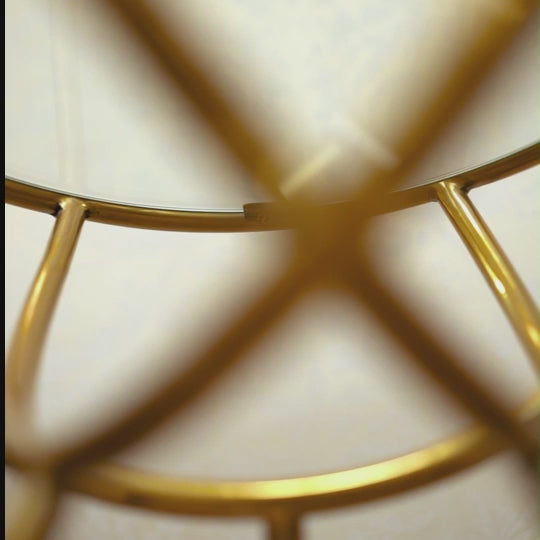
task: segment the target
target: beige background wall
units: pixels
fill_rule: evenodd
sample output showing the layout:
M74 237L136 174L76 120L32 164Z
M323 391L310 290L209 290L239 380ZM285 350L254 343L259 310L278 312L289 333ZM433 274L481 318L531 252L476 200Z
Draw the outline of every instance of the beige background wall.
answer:
M155 471L209 478L269 478L329 471L375 461L421 447L456 432L471 421L425 381L356 303L329 290L311 295L210 395L117 460ZM23 0L6 4L6 175L107 198L172 206L235 208L262 198L197 123L186 104L178 104L140 51L90 2ZM38 393L38 421L50 440L85 429L119 403L125 404L166 375L170 362L184 361L249 301L249 295L281 269L290 240L288 233L202 235L140 231L87 223L47 343ZM222 59L215 69L232 74L229 91L252 113L270 110L281 122L264 133L281 140L286 158L294 161L307 150L344 136L341 126L364 105L379 62L400 50L424 51L426 30L462 13L457 2L251 2L206 0L180 3L155 2L178 22L183 15L194 38L206 27L204 46ZM378 219L371 231L381 271L443 340L461 353L464 362L488 379L508 404L519 402L536 388L535 376L493 298L450 224L436 206L426 206ZM413 493L343 511L308 516L305 525L310 539L533 539L537 537L536 504L532 486L515 455L508 453L451 479ZM538 139L538 17L536 13L449 129L404 185L486 161ZM157 538L244 539L262 537L262 524L255 521L206 520L165 516L119 508L70 494L50 536L54 540ZM476 191L472 196L538 303L539 295L538 170L532 170ZM50 217L6 206L6 334L9 338L53 224ZM7 473L6 497L9 504L13 473Z

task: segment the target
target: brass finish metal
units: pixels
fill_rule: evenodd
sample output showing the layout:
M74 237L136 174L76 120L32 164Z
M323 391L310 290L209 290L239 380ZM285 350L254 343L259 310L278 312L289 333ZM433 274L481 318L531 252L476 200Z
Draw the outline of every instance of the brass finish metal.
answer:
M56 454L43 453L32 460L34 466L49 466L60 463L69 468L91 457L95 459L119 449L119 445L124 445L136 440L151 427L155 427L179 406L192 400L223 372L250 343L255 341L262 329L268 329L272 320L293 302L298 292L309 282L309 273L314 279L320 273L326 259L333 260L326 250L333 249L333 234L328 247L321 244L321 236L317 234L317 241L314 254L309 256L307 247L301 261L297 261L277 284L254 303L253 307L238 321L202 356L189 363L193 367L186 373L182 372L175 377L171 377L171 383L147 398L123 418L89 440L79 442L75 447L63 449ZM503 426L527 455L536 452L536 443L488 396L476 385L478 392L463 393L460 388L470 389L474 383L466 373L459 371L458 364L440 348L425 350L424 355L428 359L424 364L434 369L432 358L440 358L438 379L443 381L453 365L454 392L464 400L467 406L493 425L498 431ZM411 327L401 333L411 343ZM376 279L372 274L365 282L370 283ZM364 273L368 265L363 263ZM390 302L390 298L386 297L385 302ZM408 317L402 317L404 322Z
M253 514L266 516L278 501L301 512L338 505L351 504L376 497L386 496L436 479L478 462L503 446L502 441L484 427L476 427L461 435L427 449L383 463L343 472L313 477L263 482L203 483L174 480L110 465L97 465L74 471L67 469L63 477L67 487L123 504L140 505L157 510L221 515L240 514ZM254 321L254 327L261 329L271 322L269 318L265 324L251 313L238 325L230 340L235 344L245 330L246 321ZM293 301L294 293L300 289L298 281L286 272L287 279L281 297L285 305L287 298ZM525 405L526 415L521 411L522 420L531 419L536 408L536 398ZM221 341L213 351L209 351L208 358L216 360L217 353L223 345ZM161 407L145 424L151 424L164 411ZM199 390L200 384L188 379L187 388ZM124 425L118 443L123 444L128 433ZM136 430L140 419L134 414L132 422ZM408 469L411 463L422 463L418 469ZM90 453L94 459L100 452L94 447ZM19 458L10 455L8 461L16 464ZM267 297L276 300L276 288ZM254 305L265 306L266 302L261 299ZM208 375L209 370L203 367L200 373ZM63 463L67 456L63 455L57 463ZM391 475L385 477L383 471ZM105 453L112 451L110 446Z
M60 201L58 207L58 217L44 258L27 300L10 349L6 379L9 396L18 403L24 403L32 393L35 374L48 329L66 276L68 271L86 213L85 203L75 199L69 198Z
M458 185L452 182L446 181L437 184L436 191L441 205L450 219L480 269L515 331L528 355L536 369L540 369L540 330L538 326L540 319L540 314L526 288L482 218L468 197Z
M70 194L26 183L14 178L5 177L5 196L6 202L29 209L54 215L60 201L67 197L76 197L86 205L87 220L107 224L158 230L197 232L244 232L264 230L260 225L245 221L243 210L231 211L204 211L156 208L117 203Z
M267 517L269 532L268 540L298 540L300 537L300 524L297 516L291 515L287 508L283 506L283 508L275 512Z
M9 351L6 374L5 412L6 424L6 448L14 450L28 459L40 446L33 428L32 400L37 370L47 332L65 279L67 274L85 216L86 208L83 202L72 198L61 198L57 206L57 218L50 241L39 270L26 302ZM43 486L43 479L48 477L46 470L31 476L30 490L34 485Z
M447 83L411 127L409 136L394 148L405 165L389 174L376 170L348 203L336 204L322 209L301 203L246 205L245 212L200 212L146 208L72 196L6 179L6 201L53 214L60 210L50 245L22 316L9 359L6 378L7 462L27 471L40 505L35 529L39 537L55 508L57 487L72 489L115 502L170 512L210 515L259 515L268 522L270 538L286 540L299 538L302 513L314 510L357 503L398 493L436 480L474 464L511 443L529 458L537 453L538 443L530 434L531 423L537 421L538 396L534 396L513 413L509 413L468 374L457 369L457 360L434 340L375 276L366 253L355 254L354 246L364 241L372 215L439 199L493 287L503 296L495 278L513 292L499 299L523 341L537 343L538 330L522 329L523 324L534 324L535 310L522 286L464 193L468 190L538 162L538 144L474 170L414 188L388 195L403 171L418 157L431 131L451 115L450 106L462 91L463 84L481 70L511 33L499 20L474 40L476 54L456 63ZM144 435L174 411L183 408L207 389L310 288L331 277L347 287L372 312L402 346L415 354L419 363L483 422L448 440L404 456L355 469L300 478L249 482L203 482L172 479L98 462ZM169 384L137 404L124 418L71 447L50 451L33 435L30 409L33 383L46 332L84 219L156 229L200 231L246 231L294 227L297 231L297 251L286 272L266 291L261 292L244 314L230 325L186 371L172 375ZM267 148L221 93L209 73L188 52L189 47L170 33L165 22L142 0L107 0L134 35L143 43L180 93L187 96L216 135L249 173L279 198L284 171L271 148ZM504 24L517 26L517 19Z
M540 143L535 143L516 151L476 167L436 179L410 188L392 191L387 194L383 194L374 206L370 210L373 214L397 211L431 202L437 201L437 186L443 182L452 182L466 192L478 187L503 179L539 164L540 160ZM291 216L287 205L281 202L269 202L265 203L251 203L244 205L246 219L259 222L269 228L288 228L294 226L294 216ZM332 210L342 213L350 207L351 202L346 201L326 205L319 207L321 211Z
M5 177L5 199L8 203L44 213L54 214L63 199L73 197L84 202L87 210L87 220L106 224L160 230L195 232L244 232L289 229L296 223L287 205L279 202L257 203L246 204L243 209L228 211L219 210L205 211L182 209L168 209L106 201L46 188L27 183L15 178ZM437 200L436 186L443 181L453 182L467 192L474 188L502 179L540 163L540 143L534 143L524 148L480 166L407 189L394 191L382 197L382 201L376 207L378 213L399 210ZM350 202L340 202L320 207L322 211L330 208L341 214L351 206Z
M273 480L238 482L217 482L177 479L166 476L148 473L111 464L101 464L75 470L63 478L66 487L95 497L117 503L171 513L183 513L220 516L229 515L266 515L274 508L286 507L288 511L303 512L354 504L389 496L433 482L474 465L491 456L505 447L503 440L484 426L477 425L460 434L429 447L386 461L353 469L313 476ZM539 398L537 394L526 401L515 411L516 417L530 428L538 421Z

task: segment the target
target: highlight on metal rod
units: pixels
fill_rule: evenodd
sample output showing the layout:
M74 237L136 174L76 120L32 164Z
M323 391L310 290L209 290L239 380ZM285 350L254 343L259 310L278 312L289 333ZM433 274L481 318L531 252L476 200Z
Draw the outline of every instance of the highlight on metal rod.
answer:
M9 352L6 373L6 396L8 408L19 408L26 405L31 394L36 373L49 326L64 282L68 272L86 214L86 205L77 199L67 198L59 202L55 225L39 270L30 291L16 329Z
M439 202L479 268L513 328L520 342L536 370L540 370L540 313L522 281L488 227L462 188L454 182L444 181L438 183L435 189Z
M351 469L311 476L276 480L248 481L214 481L177 478L143 471L110 463L102 463L73 470L61 479L65 488L115 503L170 513L221 516L263 516L279 504L296 513L339 507L387 497L431 483L472 466L493 455L504 448L504 441L484 425L477 424L461 433L428 447L388 460ZM530 429L538 424L539 394L535 393L512 412L517 420ZM6 455L7 464L16 465L16 456L11 455L8 448Z
M287 210L288 206L278 202L252 203L244 205L243 209L229 210L194 210L186 208L165 208L145 206L102 200L35 185L6 175L5 180L5 199L7 203L38 211L53 214L62 199L75 198L84 202L87 209L87 220L106 224L160 230L195 232L243 232L294 228L295 224ZM479 166L443 177L409 188L389 193L377 206L377 212L392 212L437 200L436 185L444 181L453 181L467 191L507 177L523 170L536 166L540 163L540 142L536 142ZM336 212L347 208L349 202L339 202L332 205L324 205L319 209L323 212L332 206Z
M359 255L355 258L347 259L344 268L344 278L348 280L351 292L366 305L371 308L371 312L382 327L391 331L396 340L410 355L411 359L438 383L442 390L446 391L479 420L483 421L500 436L504 437L520 451L526 460L536 466L539 447L539 441L500 402L498 398L471 374L460 365L456 358L446 350L416 321L408 316L404 304L386 290L378 279L365 256Z

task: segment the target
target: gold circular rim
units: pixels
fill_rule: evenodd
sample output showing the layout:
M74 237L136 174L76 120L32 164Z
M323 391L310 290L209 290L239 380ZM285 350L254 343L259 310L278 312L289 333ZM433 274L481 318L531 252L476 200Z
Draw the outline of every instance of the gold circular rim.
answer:
M345 470L309 476L269 480L235 481L215 481L179 478L146 472L108 462L95 464L68 473L61 481L70 490L113 503L168 513L223 516L263 516L285 507L296 513L346 506L391 496L435 482L480 463L505 448L505 442L486 426L476 424L460 433L422 449L376 463ZM514 411L519 421L531 428L537 426L540 412L540 395L537 391ZM25 467L7 446L6 451L6 465L18 468Z
M68 193L39 186L6 176L5 181L5 202L49 214L56 214L62 199L73 198L83 202L87 210L86 220L112 225L159 230L194 232L249 232L278 230L294 228L294 224L287 212L282 211L283 202L246 204L241 210L207 210L171 209L114 202ZM540 163L540 142L536 142L499 158L485 163L476 167L434 179L422 184L388 194L377 210L377 213L391 212L436 200L435 187L438 183L453 181L466 191L509 176ZM336 203L328 206L335 206L348 203Z
M346 470L310 476L272 480L250 481L208 481L188 480L149 473L111 463L97 464L72 473L65 480L66 485L72 490L111 502L170 513L217 515L262 515L284 506L298 513L358 503L389 496L436 481L477 464L504 448L504 442L486 427L477 424L459 434L425 448L385 461ZM539 394L536 393L516 409L516 414L522 423L538 423Z

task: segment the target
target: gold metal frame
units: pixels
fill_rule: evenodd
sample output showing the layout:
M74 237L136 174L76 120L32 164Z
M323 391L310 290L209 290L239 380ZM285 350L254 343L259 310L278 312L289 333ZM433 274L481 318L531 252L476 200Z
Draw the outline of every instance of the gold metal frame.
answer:
M165 23L141 0L108 0L124 22L146 46L180 92L187 96L236 159L279 200L274 203L249 204L237 212L205 212L144 207L98 200L39 187L9 178L5 182L6 202L54 215L56 222L50 242L24 308L9 355L6 376L6 463L23 471L24 483L18 507L7 536L16 540L42 537L55 511L58 493L67 488L114 502L167 512L212 515L262 516L268 524L269 538L285 540L300 538L303 513L389 496L431 482L470 466L508 446L514 447L535 467L539 444L534 431L538 416L538 393L531 397L515 411L507 411L486 387L463 369L457 359L430 335L395 295L377 277L364 246L371 217L436 200L441 205L480 268L532 362L539 368L540 346L537 309L518 276L467 195L470 190L540 163L540 143L535 144L482 166L403 191L391 191L404 168L389 175L377 170L348 202L316 206L301 200L284 200L279 187L284 168L224 98L205 71L168 32ZM325 280L337 283L371 311L375 318L437 384L480 422L458 435L427 448L383 462L344 471L299 478L245 482L203 482L169 478L117 466L103 460L142 437L161 422L209 389L302 295ZM285 272L266 290L259 293L241 316L185 368L171 374L169 382L98 433L60 449L49 449L38 437L33 427L32 400L36 372L48 327L82 227L86 220L143 228L199 232L230 232L296 229L296 249ZM421 126L408 143L405 165L410 167L427 138L426 122L437 128L452 111L443 107L437 117L431 109L419 122ZM474 60L466 64L467 77L476 73L505 40L487 40ZM462 92L463 73L448 88L443 103L449 103Z
M61 476L64 487L113 502L167 512L209 515L260 515L268 520L276 538L295 538L299 533L296 523L302 513L324 508L353 504L398 493L439 479L479 462L505 446L501 438L482 425L477 425L456 436L427 448L387 461L354 469L309 477L249 482L201 482L170 478L109 464L98 464L80 469L71 467ZM44 338L83 223L86 219L117 225L181 231L213 232L234 232L284 229L291 227L291 218L280 203L246 204L244 212L207 212L142 208L73 196L6 178L6 202L54 215L57 221L46 255L37 276L11 347L6 380L8 425L6 463L24 469L49 469L52 462L61 464L65 458L35 455L43 450L28 433L16 433L15 427L32 416L28 410L35 373ZM437 200L459 232L504 310L529 357L537 363L539 347L536 309L524 286L466 195L471 189L505 177L540 163L540 142L479 167L415 187L389 194L377 212L390 212ZM538 395L534 395L514 411L515 419L531 426L538 418ZM318 211L339 210L348 203L336 203Z

